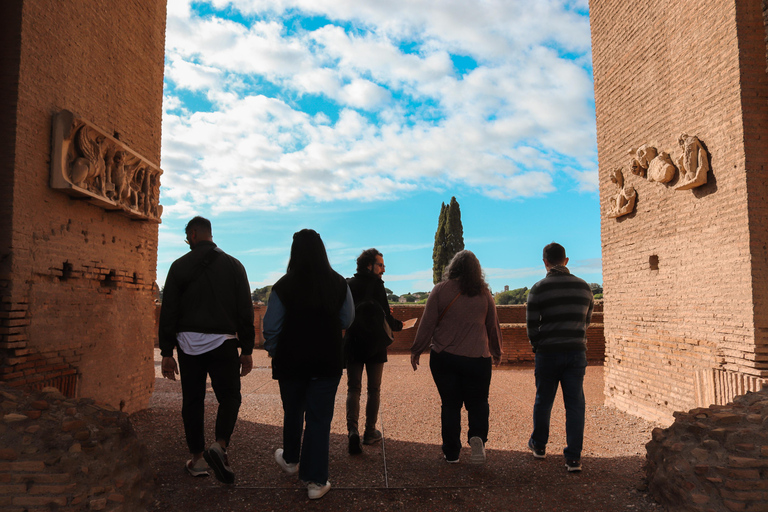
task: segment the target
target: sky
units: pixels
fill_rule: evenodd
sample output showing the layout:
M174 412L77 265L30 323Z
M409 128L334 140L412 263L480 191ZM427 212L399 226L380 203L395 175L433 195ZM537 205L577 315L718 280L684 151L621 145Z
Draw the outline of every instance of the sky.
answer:
M602 283L595 113L587 0L205 0L168 0L163 112L161 203L164 209L159 231L158 282L162 287L171 263L186 252L184 226L193 215L211 219L215 243L244 263L252 289L273 284L286 270L293 233L304 228L315 229L323 238L333 268L347 278L354 274L356 256L371 246L382 252L386 263L385 285L398 295L432 289L432 252L441 204L455 196L461 207L465 246L477 255L493 292L531 286L546 274L540 257L543 246L555 240L566 247L572 272L589 282Z

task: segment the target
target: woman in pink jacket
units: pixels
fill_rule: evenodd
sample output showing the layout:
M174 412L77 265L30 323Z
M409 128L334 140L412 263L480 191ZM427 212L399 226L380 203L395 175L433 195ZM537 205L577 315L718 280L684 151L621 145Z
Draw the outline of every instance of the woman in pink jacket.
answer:
M432 375L441 398L442 450L447 463L458 463L461 449L461 408L465 405L468 415L468 439L472 452L470 463L485 463L485 448L489 427L489 389L493 365L498 365L501 360L501 333L495 305L478 260L472 252L465 250L456 254L443 272L443 281L435 286L429 296L411 351L411 363L415 371L418 367L420 355L427 347L431 348L429 364Z

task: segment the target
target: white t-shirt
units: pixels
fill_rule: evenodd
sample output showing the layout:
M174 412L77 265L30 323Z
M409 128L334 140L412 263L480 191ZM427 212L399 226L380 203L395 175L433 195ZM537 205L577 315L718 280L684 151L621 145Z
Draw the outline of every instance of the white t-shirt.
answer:
M229 339L235 339L236 337L230 334L215 334L192 332L179 332L177 335L177 340L179 344L179 348L187 355L199 355L208 352L217 348Z

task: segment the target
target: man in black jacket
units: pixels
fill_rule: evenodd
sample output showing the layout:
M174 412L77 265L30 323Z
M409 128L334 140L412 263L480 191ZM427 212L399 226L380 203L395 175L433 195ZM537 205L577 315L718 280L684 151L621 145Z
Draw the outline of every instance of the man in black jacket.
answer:
M253 367L252 354L255 338L253 307L246 272L239 260L226 254L213 243L210 220L195 216L186 226L186 240L192 251L173 262L169 270L164 288L159 331L159 342L162 358L162 373L165 378L175 380L180 368L183 400L182 415L187 443L192 457L186 464L186 470L193 476L206 476L210 465L219 481L233 484L235 475L229 464L226 450L236 422L241 402L240 377L247 375ZM216 441L205 451L204 420L204 405L207 375L211 380L211 384L219 403L215 431ZM173 356L174 346L179 356L179 367Z
M349 454L358 454L362 452L358 427L363 368L367 375L367 397L365 427L362 443L368 445L373 444L382 440L382 433L375 428L380 404L380 390L384 364L387 360L387 346L391 341L385 331L385 321L392 331L401 331L404 324L392 316L387 299L382 276L385 271L383 256L377 249L371 248L362 252L357 260L357 273L347 281L353 297L356 309L355 320L347 332L347 362L348 394L346 403L349 450Z

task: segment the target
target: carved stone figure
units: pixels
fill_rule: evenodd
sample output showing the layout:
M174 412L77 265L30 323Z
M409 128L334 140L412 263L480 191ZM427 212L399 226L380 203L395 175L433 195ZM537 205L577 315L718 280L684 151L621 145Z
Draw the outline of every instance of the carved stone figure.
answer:
M665 152L660 152L650 163L648 169L648 180L652 182L667 183L673 179L677 170L669 154Z
M61 190L70 195L89 198L91 202L109 210L121 211L132 218L160 221L162 208L159 204L159 191L161 170L129 148L123 143L82 119L77 119L70 111L62 111L54 116L50 187Z
M639 176L644 177L646 176L646 172L649 166L649 162L655 158L657 154L656 148L643 143L637 150L631 149L629 150L630 158L629 166L632 173Z
M613 201L613 203L609 208L606 215L610 218L617 218L630 213L634 210L637 195L635 189L630 185L625 188L623 174L621 169L617 169L613 170L610 177L612 182L616 184L619 188L617 195Z
M674 188L677 190L688 190L706 184L709 167L708 157L698 137L689 135L682 133L677 141L682 150L682 154L677 161L678 166L680 170L680 181Z
M70 171L70 178L73 183L80 187L99 192L105 194L105 176L106 166L105 159L109 146L106 142L105 137L87 126L83 125L76 134L76 144L81 156L73 161Z

